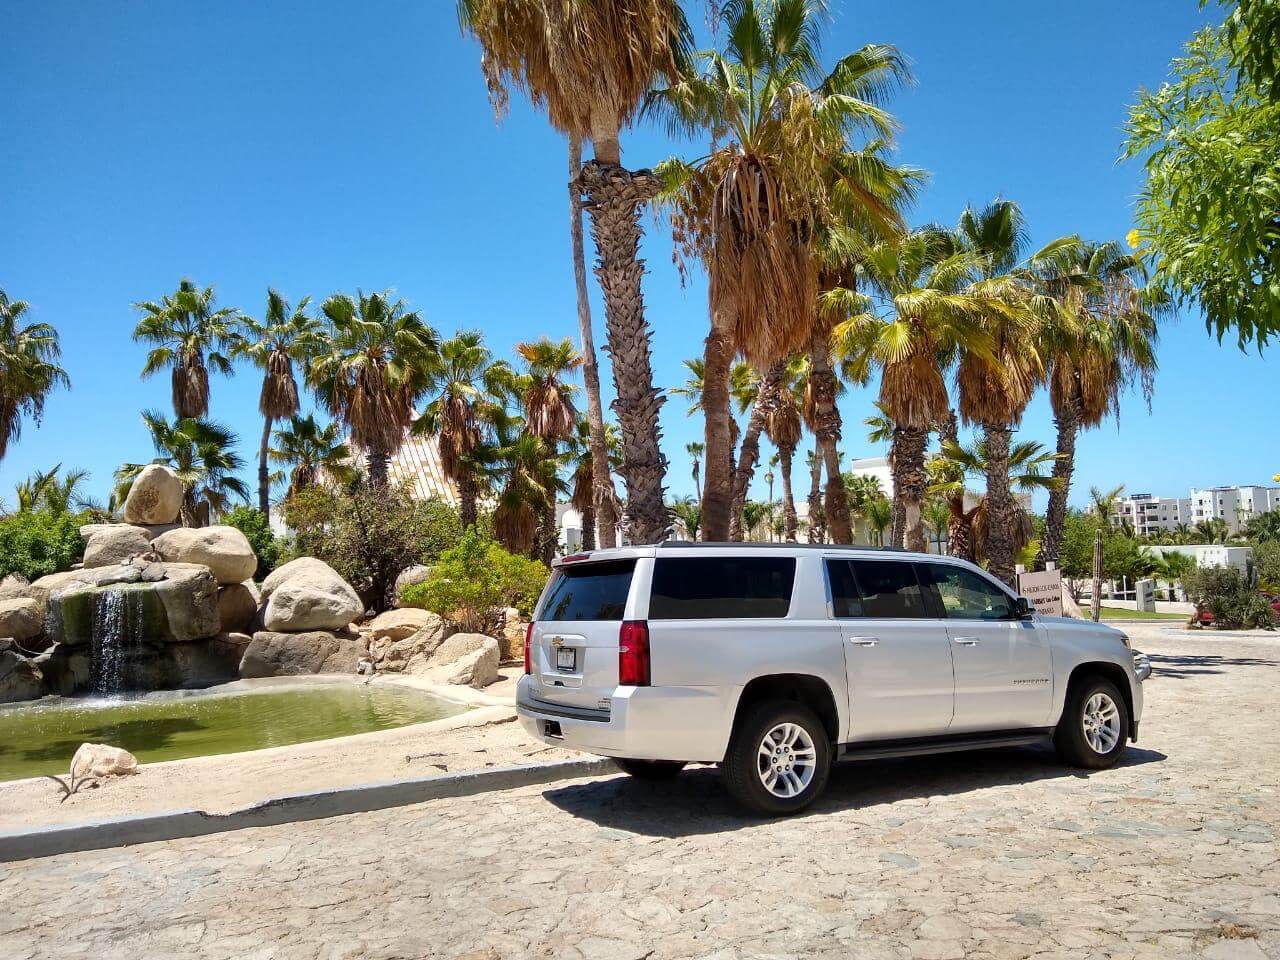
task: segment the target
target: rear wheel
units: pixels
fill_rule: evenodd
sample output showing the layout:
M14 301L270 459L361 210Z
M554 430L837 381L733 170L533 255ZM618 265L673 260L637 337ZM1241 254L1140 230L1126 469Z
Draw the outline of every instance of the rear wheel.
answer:
M1055 748L1062 759L1072 765L1092 769L1102 769L1114 765L1126 746L1130 724L1127 706L1123 697L1112 682L1099 678L1088 678L1073 685L1068 692L1062 716L1054 733Z
M737 725L722 768L722 773L727 789L738 802L753 812L773 816L796 814L809 806L824 790L830 772L831 750L826 731L819 717L805 705L791 701L769 701L751 707Z
M638 779L649 780L668 780L679 774L686 764L681 761L666 761L623 758L614 758L615 764L625 773Z

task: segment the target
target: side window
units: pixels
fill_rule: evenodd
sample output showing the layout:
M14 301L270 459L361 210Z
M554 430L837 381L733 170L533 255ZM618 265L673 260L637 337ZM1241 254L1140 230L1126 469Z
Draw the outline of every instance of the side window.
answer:
M795 574L795 559L788 557L711 557L689 558L659 557L655 563L648 616L650 620L734 618L784 618L789 611Z
M922 565L922 574L930 579L936 589L946 616L953 619L1008 620L1015 618L1013 602L1005 592L979 575L961 567L936 563Z
M853 560L848 563L858 589L860 610L846 615L866 618L889 619L922 619L929 616L925 605L923 593L912 564L905 561Z
M825 562L833 605L833 615L838 618L862 617L862 603L850 561L841 559L830 559Z

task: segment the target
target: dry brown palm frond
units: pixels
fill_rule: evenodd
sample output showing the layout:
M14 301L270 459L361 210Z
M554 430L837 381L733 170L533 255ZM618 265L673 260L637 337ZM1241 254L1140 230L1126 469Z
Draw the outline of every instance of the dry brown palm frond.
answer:
M770 412L765 424L765 431L772 443L781 450L785 448L793 450L800 440L802 429L800 409L791 391L785 387L778 392L777 404Z
M494 535L509 552L515 553L528 554L532 551L539 524L539 515L537 509L527 500L504 497L499 500L493 516L493 525Z
M351 429L352 442L366 450L396 450L400 445L409 416L405 398L398 392L387 389L386 365L382 362L362 364L354 374L343 379L334 391L331 412L338 417L345 411Z
M458 481L472 470L465 460L480 444L481 436L472 405L464 396L451 394L440 401L438 440L442 471L451 480Z
M580 514L584 514L593 507L593 496L594 492L592 462L588 459L583 459L574 474L571 498L570 503Z
M984 495L971 513L972 547L974 556L978 562L988 559L988 545L990 537L989 516L987 499ZM1035 532L1033 522L1029 514L1020 506L1015 506L1013 518L1012 535L1013 551L1015 555L1026 547L1034 538Z
M1041 379L1042 369L1039 364L1039 358L1022 351L1005 349L997 354L995 363L984 360L974 353L962 355L957 374L957 384L959 388L959 411L966 422L1012 426L1016 424Z
M202 417L208 412L209 398L209 382L208 371L199 351L183 356L180 362L173 367L171 377L171 395L175 412L180 419Z
M880 400L896 424L915 429L928 429L946 415L949 409L949 401L944 379L934 354L925 348L913 352L900 360L885 364L882 373Z
M558 383L548 380L536 380L529 388L525 397L525 409L527 425L531 433L545 440L561 440L573 435L577 419L577 414L567 391Z
M268 359L260 396L259 410L262 415L270 420L283 420L293 416L298 411L299 403L297 384L294 376L292 360L286 352L276 350L272 352Z

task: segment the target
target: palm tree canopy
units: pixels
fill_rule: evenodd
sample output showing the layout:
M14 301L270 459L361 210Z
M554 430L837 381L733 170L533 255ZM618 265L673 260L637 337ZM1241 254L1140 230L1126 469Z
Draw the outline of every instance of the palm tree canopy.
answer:
M304 418L294 416L285 426L274 431L273 438L274 444L268 453L272 462L291 469L288 487L288 495L314 483L322 476L339 485L345 486L356 479L358 472L351 464L352 457L350 448L343 440L339 424L332 422L321 425L312 414ZM276 480L284 479L282 474L277 474Z
M208 369L230 377L234 370L228 355L234 342L239 313L235 308L215 308L215 295L213 286L199 288L192 280L184 278L175 292L165 296L159 301L145 301L133 304L142 314L133 333L134 340L155 344L146 358L141 377L147 378L166 368L171 369L174 410L180 418L203 416L208 410L209 394Z
M236 434L224 426L208 419L184 418L169 422L158 410L143 411L142 418L150 433L158 456L151 462L167 465L176 473L193 501L206 503L213 514L224 513L234 499L249 500L249 489L237 475L245 463L234 449L238 442ZM128 491L144 464L126 463L115 472L116 486L112 499L114 505L123 504Z
M294 364L305 365L323 342L321 324L307 313L310 297L305 297L292 307L277 290L269 288L264 318L242 317L230 343L230 352L233 357L246 359L265 373L259 401L259 410L266 419L274 421L291 417L298 412L299 399Z
M951 440L943 442L941 451L929 461L930 492L942 496L963 495L965 476L983 477L987 475L988 452L985 440L979 439L968 447ZM1020 492L1054 489L1060 481L1047 472L1058 458L1057 454L1036 441L1020 441L1011 445L1009 457L1010 486Z
M556 342L545 337L536 341L519 343L515 349L525 363L527 372L517 383L523 401L527 428L537 436L550 443L566 440L572 436L578 418L571 399L578 387L566 381L584 362L569 338Z
M84 493L84 484L90 475L87 470L77 468L62 474L62 464L58 464L47 470L38 470L16 486L15 491L16 507L19 512L42 510L61 515L75 510L98 509L98 505Z
M20 437L23 417L28 416L39 422L47 397L55 388L70 386L69 378L59 363L61 352L58 332L48 323L21 323L30 306L23 300L10 300L4 289L0 289L0 459L4 456L9 445Z

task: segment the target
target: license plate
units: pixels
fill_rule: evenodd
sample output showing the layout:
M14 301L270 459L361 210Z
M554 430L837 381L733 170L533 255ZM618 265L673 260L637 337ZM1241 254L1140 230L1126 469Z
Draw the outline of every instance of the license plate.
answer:
M556 665L558 670L562 671L573 672L576 668L576 649L572 648L561 647L556 650Z

